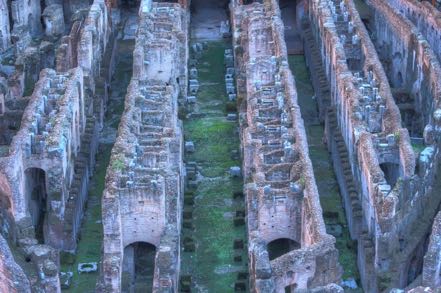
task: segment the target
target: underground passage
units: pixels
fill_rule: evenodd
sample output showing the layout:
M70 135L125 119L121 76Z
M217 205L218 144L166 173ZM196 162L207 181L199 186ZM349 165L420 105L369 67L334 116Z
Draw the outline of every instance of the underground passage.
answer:
M438 292L441 288L440 136L441 126L441 1L437 0L198 0L4 0L0 2L0 264L0 292L132 293L245 292L279 293L288 292Z

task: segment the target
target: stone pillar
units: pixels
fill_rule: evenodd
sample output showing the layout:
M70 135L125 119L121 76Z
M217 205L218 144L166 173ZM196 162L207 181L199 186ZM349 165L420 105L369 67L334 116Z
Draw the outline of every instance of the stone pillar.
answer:
M2 51L6 49L10 46L10 32L12 28L10 27L9 20L9 13L6 0L0 0L0 51Z
M45 8L42 16L44 21L45 28L45 32L46 36L51 37L57 37L63 34L65 29L64 17L63 6L59 4L53 4Z

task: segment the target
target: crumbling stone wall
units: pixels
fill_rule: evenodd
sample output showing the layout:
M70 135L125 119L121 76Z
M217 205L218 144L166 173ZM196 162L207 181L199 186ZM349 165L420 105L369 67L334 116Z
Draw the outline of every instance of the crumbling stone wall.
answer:
M110 19L110 9L106 4L104 0L95 0L91 7L87 16L82 26L78 43L73 43L73 47L77 46L77 55L72 58L68 63L77 64L83 69L85 78L85 86L89 92L90 96L94 98L93 109L93 113L98 120L99 125L102 125L104 117L105 107L108 100L107 95L107 90L104 90L104 94L96 92L97 84L106 89L110 81L111 73L103 77L101 70L104 66L106 62L112 62L114 56L110 53L110 60L105 60L106 52L113 51L114 43L112 23ZM63 62L63 55L58 59ZM76 36L71 39L75 40ZM65 65L61 65L59 66L66 67Z
M107 170L106 185L102 202L104 233L102 279L98 286L100 292L120 292L125 247L136 242L146 242L156 246L153 292L177 292L178 288L181 215L184 174L182 152L183 147L182 126L177 116L179 94L186 97L186 92L181 91L182 85L187 83L186 75L188 54L187 43L188 12L178 4L170 3L153 3L143 0L140 5L137 37L134 52L133 76L126 95L125 108L119 128L117 140L112 151L111 164Z
M427 1L407 0L392 0L388 3L397 10L398 10L404 15L417 27L419 31L430 44L431 48L438 57L439 60L441 60L441 11L433 8L432 4Z
M48 292L57 292L60 288L58 273L59 262L58 253L54 248L63 248L65 244L63 225L65 213L65 205L69 197L69 190L73 187L75 178L74 168L81 146L81 137L86 131L86 122L84 108L85 103L84 98L82 69L78 68L63 74L58 74L53 70L48 69L43 71L23 115L21 127L13 139L8 151L0 160L0 171L2 175L2 195L8 206L8 213L11 217L8 223L8 231L11 235L10 239L19 243L24 255L29 258L32 264L39 273L37 278L32 284L33 288L42 287ZM34 194L33 185L29 185L30 175L29 170L40 170L45 177L36 180L44 180L36 183L45 186L43 197L47 204L43 206L32 207ZM40 214L47 209L43 224L44 241L50 245L39 245L36 238L35 229ZM38 201L43 199L34 199Z
M297 101L297 94L293 77L287 64L287 51L284 39L284 29L277 1L268 1L246 5L234 1L231 5L236 64L238 71L238 90L240 105L240 118L242 134L243 161L248 219L250 275L251 292L284 292L285 288L308 289L339 281L341 274L334 245L335 239L326 233L316 185L309 156L305 131ZM281 238L290 239L300 244L300 248L292 250L273 260L269 259L267 244Z
M27 35L23 33L19 42L14 43L17 56L15 69L9 77L7 86L2 88L2 115L2 128L9 130L3 133L0 163L1 199L1 217L2 234L7 236L11 243L18 243L21 251L30 262L29 267L33 268L37 277L31 280L31 288L45 292L58 292L60 288L58 273L59 257L56 248L71 251L75 250L85 202L87 198L88 181L93 171L97 146L98 130L97 117L103 117L103 94L95 94L95 83L105 71L99 70L111 32L111 23L107 16L108 10L103 1L96 0L84 22L81 18L74 22L68 40L68 61L58 58L57 71L47 69L42 71L32 94L28 97L21 97L32 81L38 79L33 76L42 68L54 66L53 48L59 34L64 33L64 23L62 13L43 15L43 18L49 17L54 29L46 37L55 37L52 42L42 41L36 48L31 47L21 53L20 47L26 41ZM89 75L85 76L81 67L73 69L84 47L88 48L89 42L95 42L96 63L84 68ZM12 0L12 12L16 26L27 32L30 24L22 23L25 11L17 12L23 3ZM37 220L44 211L46 212L42 239L37 240L36 229ZM45 187L43 199L30 199L35 183ZM63 3L46 1L46 10ZM93 32L94 38L88 38L86 31ZM34 170L43 176L35 179ZM43 241L51 245L42 245L37 242ZM43 31L34 31L38 37ZM109 80L111 73L102 79ZM38 8L34 12L41 11L38 0ZM29 6L26 2L26 9L35 9Z
M18 266L14 259L10 250L8 244L4 238L0 234L0 291L3 292L19 293L21 292L26 293L30 293L31 291L30 283L20 266Z
M441 286L441 248L441 211L436 217L433 223L430 239L429 245L426 253L424 257L424 263L422 275L422 285L433 288L440 288Z
M362 205L363 214L362 233L354 236L359 239L359 266L364 289L370 292L384 289L390 284L406 285L410 259L423 241L424 233L415 232L418 224L418 218L424 215L423 207L434 203L434 193L426 186L431 186L437 163L428 165L420 161L433 156L433 142L426 141L428 148L421 154L417 174L415 166L415 155L410 143L408 131L400 126L400 114L390 92L387 80L368 36L351 1L331 3L322 3L318 1L310 1L309 18L312 24L315 40L319 44L328 79L331 84L331 94L332 104L336 109L339 127L347 147L352 168L352 173L358 185L358 199ZM394 24L397 31L401 31L401 35L395 39L395 46L401 46L399 51L412 56L410 49L402 45L403 40L408 40L411 29L398 22L396 15L388 15L377 28L380 33L388 29L389 22ZM422 57L429 51L423 42L419 42L423 53L413 59L418 65L413 68L426 68L433 65L434 58ZM386 161L394 165L399 179L394 183L380 167ZM423 122L427 124L425 132L434 128L432 116L436 111L436 102L424 112L427 118ZM360 58L354 63L354 48L358 46ZM373 107L366 108L366 101L381 102ZM380 123L370 121L376 117L375 111L381 115ZM436 85L430 84L429 89L434 93L438 92ZM408 74L412 73L411 65L407 65ZM369 97L374 89L376 88L374 97ZM418 236L414 239L409 238L410 234ZM369 267L369 259L375 260ZM433 70L431 79L435 74L437 70ZM437 93L432 98L437 101ZM384 37L377 35L376 40ZM349 36L341 33L350 32ZM383 2L377 5L387 5Z
M414 222L414 228L421 224L421 218L425 221L426 225L430 224L436 213L436 208L440 202L435 190L432 191L438 170L439 164L438 150L439 144L438 116L441 96L441 66L432 48L413 23L398 13L389 5L380 1L369 1L375 12L375 25L378 29L380 25L383 25L382 29L385 34L376 36L378 41L383 41L386 37L395 41L397 45L404 49L407 55L403 56L402 63L407 63L406 68L405 86L409 87L410 94L415 100L414 106L421 114L422 118L425 150L421 152L418 162L418 172L410 181L412 186L402 192L403 198L408 198L409 194L414 195L420 195L419 201L423 207L416 212L414 205L409 204L403 208L408 214L407 218ZM413 252L419 249L414 240L409 243L407 249ZM419 243L424 243L425 231L417 236L413 235ZM408 267L401 272L401 285L407 273ZM409 234L409 229L405 230L402 235ZM439 45L435 45L435 50L439 50ZM427 206L435 207L427 210ZM407 267L411 260L407 259ZM399 67L395 63L393 67ZM386 16L387 22L383 21Z
M41 12L40 0L11 0L11 13L13 21L12 36L15 43L16 41L16 48L18 52L23 52L30 43L32 37L36 37L42 33Z
M414 126L409 130L413 136L417 136L418 133L422 134L426 125L430 122L431 116L435 108L434 101L438 100L441 94L441 87L440 83L441 71L439 62L431 46L412 23L402 15L396 12L393 7L382 1L371 1L371 6L375 14L374 23L376 34L376 47L380 53L380 57L385 61L387 73L392 86L396 88L404 88L404 91L409 94L414 101L413 105L416 113L415 120L420 119L420 125ZM439 49L439 43L437 43L434 48ZM388 64L386 60L391 60Z
M46 183L49 207L45 233L45 238L48 243L61 248L63 240L61 223L64 215L64 207L67 197L67 192L72 182L74 160L78 154L81 142L80 138L85 129L85 123L83 81L82 71L78 68L66 74L57 74L52 70L44 70L27 107L24 113L20 131L13 139L7 156L1 159L4 163L2 172L9 180L11 208L15 221L19 221L29 216L27 192L24 182L26 176L25 171L31 168L43 169L46 174Z
M5 50L9 48L11 40L11 35L10 33L11 29L10 27L9 10L7 6L7 0L1 0L0 3L0 52Z

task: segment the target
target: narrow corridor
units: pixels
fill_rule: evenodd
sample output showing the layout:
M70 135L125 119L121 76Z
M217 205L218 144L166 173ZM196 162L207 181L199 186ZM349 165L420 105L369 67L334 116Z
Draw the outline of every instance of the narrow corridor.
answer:
M119 36L117 36L116 56L117 56L115 69L110 86L109 99L102 133L100 134L99 147L96 161L95 172L91 179L90 183L89 194L81 230L77 253L75 257L69 254L61 254L61 271L65 272L69 271L73 272L72 286L68 289L62 292L83 293L91 293L95 292L95 286L98 276L98 272L86 274L78 274L77 267L79 263L90 262L98 262L101 256L102 237L101 206L101 199L105 184L105 177L107 168L110 162L110 157L112 148L115 141L118 127L121 116L124 109L124 99L128 85L131 79L133 62L133 51L135 43L133 32L126 33L126 27L136 21L136 8L132 8L124 14Z
M244 201L242 192L243 184L241 177L234 177L229 173L230 167L241 166L239 155L239 136L237 119L227 119L227 113L236 112L235 102L229 102L225 91L224 70L224 53L229 45L226 41L207 42L198 61L197 69L200 86L197 96L197 103L193 105L184 118L184 125L185 141L194 143L194 153L187 150L185 158L187 169L188 182L184 202L184 221L182 240L183 252L181 256L181 292L227 292L232 292L233 288L240 289L247 286L246 277L247 273L246 232L244 217Z

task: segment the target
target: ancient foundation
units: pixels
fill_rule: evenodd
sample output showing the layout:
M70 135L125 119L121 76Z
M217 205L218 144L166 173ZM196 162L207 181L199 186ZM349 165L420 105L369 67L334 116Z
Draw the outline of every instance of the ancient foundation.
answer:
M441 5L439 1L399 0L69 0L0 0L0 292L13 292L339 292L438 292L441 288L440 135L441 125Z

